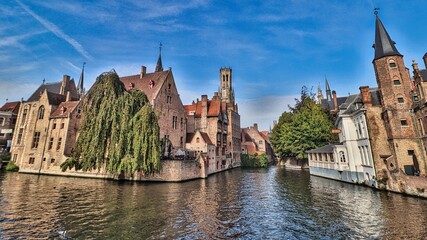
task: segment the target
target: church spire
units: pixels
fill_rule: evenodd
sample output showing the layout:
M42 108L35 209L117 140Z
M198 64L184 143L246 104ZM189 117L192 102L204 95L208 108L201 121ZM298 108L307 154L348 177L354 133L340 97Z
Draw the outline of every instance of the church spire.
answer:
M332 98L330 86L329 87L328 81L325 75L325 84L326 92L325 90L326 94L326 97L327 101L332 101Z
M84 95L84 86L83 88L84 82L84 67L86 63L85 61L83 64L83 65L81 73L77 87L77 91L80 96Z
M384 26L378 16L378 9L375 9L376 21L375 38L375 42L373 46L375 50L375 55L374 60L387 56L402 56L398 51L395 46L395 43L390 37Z
M162 43L160 43L159 50L159 55L156 67L155 72L162 72L163 70L161 55Z

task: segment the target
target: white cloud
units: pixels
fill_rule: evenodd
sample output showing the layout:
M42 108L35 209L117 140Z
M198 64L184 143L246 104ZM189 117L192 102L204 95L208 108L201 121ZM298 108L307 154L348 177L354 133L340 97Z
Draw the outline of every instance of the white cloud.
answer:
M258 123L259 129L264 130L268 130L270 126L273 127L273 121L278 119L284 111L289 111L288 105L294 105L294 99L298 97L296 94L291 96L266 96L257 98L247 99L236 99L239 109L239 113L241 117L241 126L242 128L250 126L254 123Z
M92 59L92 58L89 54L83 47L80 43L63 32L59 27L45 19L35 13L27 6L18 0L15 0L25 11L38 21L51 32L57 36L58 37L64 40L70 44L73 48L83 56L88 59Z

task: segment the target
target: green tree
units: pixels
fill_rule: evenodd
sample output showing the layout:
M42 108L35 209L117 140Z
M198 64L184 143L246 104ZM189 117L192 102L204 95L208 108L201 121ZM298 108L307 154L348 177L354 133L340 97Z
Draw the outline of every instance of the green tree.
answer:
M157 118L145 94L138 90L127 91L115 72L111 71L100 75L83 100L83 118L77 142L71 158L64 162L61 166L62 170L74 168L78 170L88 171L105 169L110 172L116 174L125 173L132 174L138 171L148 173L160 170L160 147L159 128Z
M315 101L314 94L307 93L307 88L303 86L301 93L301 99L296 99L296 103L294 107L290 107L291 112L284 112L279 120L279 123L274 127L271 140L275 150L280 156L288 156L302 159L307 157L306 151L315 148L327 145L332 137L331 131L333 127L327 112L318 104Z

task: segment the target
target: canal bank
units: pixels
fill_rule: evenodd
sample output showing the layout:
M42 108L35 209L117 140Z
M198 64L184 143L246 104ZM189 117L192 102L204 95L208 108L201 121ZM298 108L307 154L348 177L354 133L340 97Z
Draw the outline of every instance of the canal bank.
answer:
M0 238L11 239L21 238L122 239L153 239L202 238L207 239L230 238L253 239L265 238L272 239L378 239L421 238L427 233L425 226L427 219L427 200L408 197L402 195L378 191L361 186L344 183L312 176L305 170L288 170L282 167L271 166L267 169L234 169L213 175L208 178L180 183L155 183L106 181L101 179L67 178L11 173L0 173Z

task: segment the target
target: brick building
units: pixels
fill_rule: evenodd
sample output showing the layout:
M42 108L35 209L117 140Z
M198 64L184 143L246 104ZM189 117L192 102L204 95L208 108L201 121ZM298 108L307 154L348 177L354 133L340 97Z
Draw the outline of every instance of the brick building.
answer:
M27 172L40 173L45 172L60 171L59 165L69 157L76 141L76 136L80 123L80 97L77 91L74 80L65 74L62 81L53 83L43 83L30 97L27 101L22 103L18 114L17 123L15 127L16 134L14 136L11 149L12 159L20 168L20 172Z
M163 69L161 57L160 53L155 71L152 73L147 73L146 67L142 65L140 74L122 77L120 79L124 84L127 90L136 88L145 93L155 112L158 118L158 122L160 127L160 138L165 139L169 139L173 147L175 153L184 151L186 140L186 113L176 86L171 68L165 71Z
M207 95L202 95L200 100L198 99L190 105L185 106L187 117L187 133L193 133L200 132L207 135L212 143L215 145L215 159L217 168L225 168L231 166L240 166L240 160L241 143L240 132L240 116L238 112L237 104L235 104L234 93L232 86L232 72L231 68L220 68L220 93L215 92L213 98L209 100Z
M242 128L241 131L242 136L241 138L242 144L241 149L242 147L242 153L249 154L256 154L254 153L261 154L266 154L270 162L274 160L274 154L270 141L268 140L268 136L264 133L258 130L258 126L259 125L255 124L253 126L246 128Z
M17 119L17 117L19 109L21 102L7 102L1 107L0 108L0 153L5 152L9 152L13 135L13 133Z

